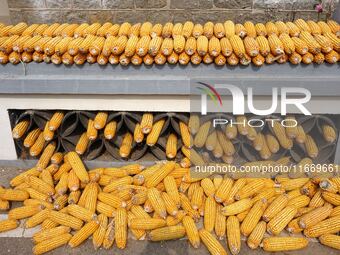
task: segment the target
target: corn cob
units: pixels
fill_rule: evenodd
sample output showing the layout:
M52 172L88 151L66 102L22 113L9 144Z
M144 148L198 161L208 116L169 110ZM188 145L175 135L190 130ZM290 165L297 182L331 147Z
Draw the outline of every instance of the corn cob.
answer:
M237 23L236 25L235 23L235 34L242 38L243 38L247 35L247 31L245 27L241 24Z
M326 201L336 206L339 206L340 204L340 195L333 193L325 191L323 191L322 194L322 198Z
M245 37L243 42L244 42L245 49L247 53L250 57L254 57L258 55L259 53L260 48L257 42L254 38L250 37L246 36L248 37Z
M158 23L154 25L153 26L150 32L150 35L152 38L158 36L162 36L163 25Z
M12 136L14 139L18 139L22 137L26 132L28 128L30 123L29 120L21 120L23 121L18 122L14 128L13 128L12 132Z
M301 31L300 35L300 39L304 41L307 45L309 49L309 51L313 54L317 54L321 52L321 47L320 45L309 32L305 31Z
M73 248L78 246L82 243L89 237L98 229L99 225L97 221L91 221L86 224L78 231L74 234L72 238L68 241L69 246Z
M52 36L53 37L61 36L62 35L62 31L68 27L70 25L67 23L63 23L61 24L53 31Z
M337 137L337 135L333 127L329 125L324 125L322 126L323 136L326 141L331 143L335 141Z
M194 248L198 248L200 245L200 238L199 233L193 219L189 216L184 216L183 220L182 222L189 240L191 244Z
M325 60L327 63L334 64L338 62L340 58L339 52L338 54L337 52L333 50L331 51L325 55Z
M151 241L162 241L176 239L182 238L185 234L185 228L182 226L178 225L176 226L172 226L160 228L156 229L151 231L149 235Z
M75 150L79 155L83 155L85 152L87 148L89 141L88 136L87 138L87 134L85 131L80 137L76 145Z
M297 212L297 208L296 208L293 206L286 206L281 212L281 213L275 216L268 222L267 227L267 232L268 232L274 235L278 235L287 225L294 217L294 216Z
M275 56L276 56L280 55L284 53L284 46L283 44L277 35L273 34L269 36L268 37L268 41L271 51L271 53Z
M209 55L213 56L214 57L218 56L219 55L221 51L221 47L219 39L213 36L214 37L211 37L209 41L208 46Z
M289 30L288 26L283 22L281 21L277 21L276 20L275 25L278 31L279 35L283 34L287 34L288 35L290 30Z
M46 219L47 219L49 213L49 209L46 209L42 210L31 217L25 222L25 227L28 228L32 228L40 224Z
M40 243L49 239L55 238L56 237L70 232L70 227L63 226L59 226L59 227L52 228L50 229L42 230L38 232L33 235L33 242L36 244Z
M320 35L322 33L321 29L317 23L311 20L307 20L306 22L310 29L310 31L312 34L313 35Z
M229 38L229 39L232 46L234 52L239 58L243 58L246 52L245 49L242 39L237 35L234 35Z
M333 46L332 41L328 38L322 35L319 35L317 34L313 36L317 43L318 42L321 47L321 52L326 54L332 51L333 50Z
M48 144L44 150L36 166L37 170L40 171L41 171L47 167L54 152L56 148L56 144L53 142L49 144Z
M128 35L129 38L134 37L138 37L140 33L140 29L142 24L141 23L137 23L133 25L132 25L129 30Z
M330 28L333 34L335 34L338 38L340 35L340 26L338 22L334 20L329 20L328 19L327 24Z
M95 213L96 209L97 200L98 192L98 187L96 183L92 183L88 184L88 192L86 196L86 200L84 206L87 209L93 213Z
M19 207L12 209L8 212L8 219L17 220L27 218L32 216L41 211L41 206L33 205L29 205L31 206L25 206Z
M267 31L265 25L262 23L257 23L256 25L255 23L255 28L257 36L267 36Z
M263 213L266 208L267 204L267 200L266 199L262 199L258 201L257 201L251 209L243 221L240 227L240 229L241 233L245 236L249 236L256 226L260 220Z
M223 247L213 235L204 229L200 229L202 230L199 230L199 235L202 241L212 255L218 255L218 254L222 255L226 255L227 253Z
M288 206L295 206L296 208L300 208L304 207L308 205L310 201L310 198L309 197L305 195L301 195L301 196L296 197L290 200L289 201L287 205Z
M112 23L108 22L107 22L103 24L97 31L96 35L101 37L105 37L106 35L106 31L110 29L113 25Z
M146 141L149 146L151 146L155 145L159 137L164 125L165 121L165 119L161 119L161 120L156 121L153 125L151 132L148 135ZM142 131L144 126L142 124L144 123L141 123L141 125Z
M41 225L42 230L48 230L56 227L60 225L59 224L53 221L48 218L49 219L47 219L44 221L43 222Z
M103 192L100 192L98 195L98 200L102 202L115 208L124 207L126 207L126 202L122 201L118 196L111 194Z
M236 216L229 216L226 223L227 232L227 236L228 246L232 254L235 255L239 253L240 251L241 245L240 228L240 224Z
M24 51L23 46L24 48L24 43L32 37L29 36L21 36L23 37L19 37L16 41L13 42L12 46L12 50L18 53L22 53Z
M104 238L103 243L103 248L108 249L110 249L113 244L115 237L115 229L114 225L115 221L113 219L108 225Z
M247 242L248 246L252 249L256 249L260 244L263 238L266 231L266 224L264 221L260 221L253 230L249 236L247 240Z
M119 152L121 157L124 158L128 157L130 155L132 147L133 138L132 134L128 132L128 133L125 134L121 144L120 146L120 150Z
M54 188L47 183L37 177L33 176L27 176L25 180L26 183L29 184L30 187L42 193L50 196L54 194L55 192Z
M325 59L325 57L323 53L319 53L315 55L314 56L314 63L319 64L319 65L324 63Z
M63 164L62 164L59 169L55 174L54 172L53 178L55 181L59 181L61 177L63 174L68 172L72 169L71 165L67 162Z
M55 190L57 194L62 195L66 194L68 187L68 175L70 174L66 173L63 173L61 176L59 181L55 187Z
M332 234L326 234L319 237L319 239L320 243L327 246L332 247L332 248L340 250L340 236Z
M222 207L221 205L217 204L216 212L215 223L215 233L219 240L222 240L226 233L226 216L223 215L221 211Z
M107 217L114 217L116 212L116 209L111 206L99 201L97 201L97 204L96 209L98 213L103 214Z
M9 31L15 26L11 25L7 25L9 26L5 26L0 29L0 36L7 36L9 35Z
M49 215L49 219L50 219L55 222L65 226L71 227L73 229L78 230L82 227L83 223L82 220L79 219L73 216L69 215L65 213L54 211L50 211Z
M209 21L210 22L206 22L203 27L203 35L209 39L214 35L214 25L213 23Z
M33 24L29 26L21 33L21 36L32 36L34 32L39 26L39 24Z
M33 33L33 36L37 35L41 35L39 36L43 35L43 33L49 26L46 24L40 24L35 30Z
M207 38L208 37L203 36L199 36L197 39L197 53L201 56L203 56L207 54L208 50L208 46L209 42Z
M294 20L296 21L294 22L296 26L301 30L299 31L304 31L311 32L311 30L307 23L302 19L296 19L298 20Z
M36 35L38 36L35 36L31 38L24 42L23 47L23 49L25 52L32 53L34 52L34 45L40 40L41 40L42 37L40 35ZM1 41L0 43L1 45Z
M147 193L148 199L155 211L161 218L165 219L167 215L167 213L165 203L161 196L161 193L155 188L150 188Z
M10 28L9 33L8 31L9 35L21 35L28 27L28 25L26 23L22 22L20 23L19 23Z
M308 240L304 238L300 237L267 237L269 238L264 238L263 243L263 249L270 252L285 251L297 250L305 248L308 244Z
M119 24L115 24L113 25L106 31L105 36L107 38L113 36L113 37L117 36L120 29L120 25Z
M144 240L146 235L146 231L141 229L134 229L130 227L130 222L135 219L137 219L137 217L130 211L128 211L128 224L129 228L134 236L137 240Z
M188 21L184 23L183 26L181 35L185 37L183 38L187 38L186 39L192 35L192 31L194 27L194 24L190 21Z
M126 245L127 239L127 212L125 208L118 208L116 212L115 221L115 236L116 244L119 249L124 249Z
M314 158L318 156L318 148L314 140L310 135L306 135L306 139L305 144L306 150L309 157Z
M304 235L308 237L317 237L321 236L325 234L331 234L336 233L340 230L339 216L335 216L322 221L311 227L304 230Z
M0 233L3 232L9 231L10 230L15 229L19 226L19 222L17 220L11 219L6 219L8 220L4 220L0 221Z
M331 179L321 178L319 182L319 187L323 190L321 191L326 191L332 193L337 193L339 189L337 183L332 180L337 180L335 179Z
M294 42L289 36L289 35L284 33L279 36L279 38L283 44L285 53L289 55L293 53L295 50L295 46Z
M255 26L252 22L248 21L247 20L244 24L244 27L246 31L247 36L248 36L252 38L256 38L257 33L256 30Z
M258 180L254 180L254 181L249 183L240 189L235 195L235 199L238 200L239 200L250 197L259 191L264 187L264 182L260 179Z
M204 227L207 231L211 232L214 229L216 216L216 203L212 197L208 197L205 202L204 217Z
M87 172L81 160L76 152L70 152L67 154L68 160L68 161L72 167L72 168L75 172L77 176L82 182L87 183L89 182L89 177Z
M277 35L279 35L279 31L277 26L272 22L270 21L265 24L265 25L267 33L268 38L269 37L273 35L279 36Z
M333 207L329 205L325 205L325 206L317 208L308 213L307 213L302 216L301 217L298 222L299 226L303 229L309 228L315 225L324 220L331 215Z
M166 226L166 221L162 219L156 219L152 218L148 219L142 218L137 218L135 217L129 221L129 228L133 229L144 230L151 230L159 228Z
M228 216L235 215L244 211L252 207L253 203L251 199L247 198L246 198L230 204L224 207L223 206L222 213L223 215Z
M64 233L64 234L59 235L50 239L45 240L35 245L32 250L34 255L42 254L57 248L66 244L72 237L72 235L68 233Z

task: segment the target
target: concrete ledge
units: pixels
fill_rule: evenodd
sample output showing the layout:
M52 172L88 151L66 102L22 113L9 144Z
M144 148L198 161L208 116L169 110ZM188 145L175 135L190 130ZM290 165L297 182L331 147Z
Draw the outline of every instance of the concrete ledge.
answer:
M238 66L234 67L228 66L218 67L214 65L206 65L202 64L197 66L192 65L184 66L177 65L151 66L114 66L110 65L104 66L86 64L81 66L71 66L32 63L25 65L20 64L16 66L10 65L0 66L0 94L85 94L110 95L117 94L122 95L126 94L133 95L190 95L190 83L194 81L205 81L209 83L227 83L236 85L242 88L253 87L256 95L271 95L271 87L301 87L308 88L313 95L324 96L335 96L340 95L339 83L340 77L340 64L306 65L276 64L264 66L260 68L252 66Z

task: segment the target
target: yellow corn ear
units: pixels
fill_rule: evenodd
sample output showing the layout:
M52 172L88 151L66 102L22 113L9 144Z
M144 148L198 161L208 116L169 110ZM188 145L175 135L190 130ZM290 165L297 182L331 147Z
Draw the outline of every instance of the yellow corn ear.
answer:
M123 249L126 247L127 239L127 212L125 208L118 208L116 212L116 215L114 221L115 236L116 244L119 249Z
M327 246L332 247L332 248L340 250L340 236L332 234L326 234L319 237L319 239L320 243Z
M82 182L87 183L89 182L89 176L86 170L84 165L79 156L76 152L70 152L67 154L68 160L68 161L75 172L77 176Z
M11 219L6 219L8 220L4 220L0 221L0 233L3 232L4 232L17 228L19 226L19 222L17 220Z
M267 227L267 231L272 234L274 235L278 235L287 225L294 217L297 212L297 208L293 206L287 206L277 215L268 222Z
M266 231L266 224L264 221L260 221L253 230L247 239L247 244L249 248L254 249L258 248L261 243L262 240Z
M156 121L153 125L151 132L149 133L147 137L146 142L149 146L152 146L156 144L157 142L164 125L165 121L165 119L161 119L161 120ZM143 130L143 127L142 128Z
M82 243L88 238L98 229L99 225L97 221L91 221L86 224L78 231L76 232L68 242L69 246L73 248L78 246Z
M228 246L232 254L235 255L239 253L240 252L241 244L240 224L236 216L229 216L226 223L227 232L227 236Z
M160 228L156 229L151 231L149 235L151 241L161 241L177 239L184 237L185 233L185 229L183 226L179 225L175 226L172 226Z
M306 238L300 237L267 237L269 238L264 238L263 243L263 249L266 251L271 252L286 251L297 250L305 248L308 244L308 240Z
M62 234L49 239L43 241L35 245L32 250L34 255L42 254L57 248L64 245L69 242L69 241L72 237L72 235L68 233L64 233Z

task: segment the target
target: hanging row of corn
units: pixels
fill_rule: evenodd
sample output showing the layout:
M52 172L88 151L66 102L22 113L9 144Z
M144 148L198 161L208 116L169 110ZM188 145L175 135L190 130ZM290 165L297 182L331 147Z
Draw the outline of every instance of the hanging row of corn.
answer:
M190 62L196 65L201 63L221 65L248 65L252 63L257 66L261 66L266 63L271 64L275 62L282 63L289 62L293 64L303 63L307 64L314 63L320 64L324 62L335 63L339 62L340 42L340 26L336 21L330 20L326 22L297 19L295 22L285 22L280 21L254 24L248 21L243 24L235 24L229 20L224 23L216 23L208 22L203 25L190 22L181 23L152 24L150 22L133 24L128 23L118 24L106 23L102 25L98 23L90 24L35 24L29 25L22 23L12 26L0 25L0 63L5 64L9 62L16 64L23 62L28 63L32 61L70 65L81 65L85 63L96 63L100 65L115 64L128 65L155 64L162 65L166 63L186 65Z
M0 221L0 233L19 227L19 220L26 219L24 223L25 228L32 228L41 224L41 229L33 235L33 254L41 254L66 244L73 248L78 246L91 236L95 250L101 247L108 249L114 245L121 249L126 247L130 235L137 240L163 241L182 238L186 236L189 242L195 248L199 248L202 242L212 255L228 254L222 242L228 246L232 255L241 253L241 236L246 237L247 244L252 250L260 247L269 252L295 250L305 248L308 244L308 238L318 238L321 243L340 250L340 236L336 234L340 231L340 178L303 178L291 179L284 175L279 175L274 178L244 178L234 179L227 176L214 175L209 178L191 178L189 165L178 164L173 161L161 162L146 168L138 164L128 165L117 168L100 168L87 170L76 152L70 152L65 155L54 153L54 148L50 146L44 152L36 166L14 177L10 182L11 188L0 187L0 210L8 210L8 219ZM10 209L10 201L21 201L23 206ZM203 220L203 227L199 228L196 223ZM294 236L282 236L286 231Z
M119 156L123 159L129 159L135 145L146 145L152 147L156 145L161 137L165 138L164 152L167 158L172 159L184 157L190 158L195 164L200 165L206 162L222 162L230 164L235 162L240 157L242 150L238 148L242 143L253 149L249 153L259 159L268 161L283 151L282 156L286 155L285 151L291 150L294 145L298 145L305 151L301 158L308 157L311 161L320 157L320 152L325 146L320 145L320 140L327 145L334 144L338 135L334 126L324 121L318 125L317 135L306 132L301 124L294 127L285 127L275 120L272 127L266 126L261 131L247 124L249 119L245 116L237 116L234 122L243 124L235 125L229 124L221 127L213 128L212 120L203 120L198 114L191 114L188 121L176 120L179 131L171 130L161 135L165 125L165 118L154 120L155 115L151 113L144 113L140 121L135 124L134 131L130 132L127 128L123 128L122 138L119 144ZM40 155L48 144L55 147L55 135L58 131L64 118L65 112L58 111L53 113L42 129L35 126L30 127L30 121L26 119L21 120L13 127L12 134L14 139L22 141L23 146L33 158ZM117 139L117 120L108 120L109 112L98 112L93 119L89 118L86 130L78 136L74 149L79 155L85 155L93 141L100 137L110 141ZM287 116L284 121L288 126L290 122L297 121L294 116ZM323 156L330 158L331 151ZM246 161L249 161L249 157L245 156ZM60 148L61 153L64 148Z

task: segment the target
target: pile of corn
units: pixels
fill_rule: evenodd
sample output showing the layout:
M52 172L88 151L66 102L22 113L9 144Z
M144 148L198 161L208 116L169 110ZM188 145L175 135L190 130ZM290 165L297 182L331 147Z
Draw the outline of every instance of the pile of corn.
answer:
M270 164L272 157L281 151L289 151L295 143L305 150L305 158L300 164L312 163L312 160L317 158L321 149L315 139L322 139L324 143L333 144L337 139L337 130L326 122L320 125L320 137L305 132L301 124L295 127L283 127L280 123L275 121L271 129L259 130L247 125L233 125L229 124L221 127L214 128L211 120L203 121L199 115L191 114L187 123L179 120L179 134L173 131L166 134L165 154L168 159L182 158L186 163L189 157L194 164L202 165L206 162L222 162L230 164L241 155L237 151L237 141L245 140L254 150L252 155ZM52 115L51 119L46 121L43 131L36 127L29 127L29 120L19 121L12 130L13 138L21 140L24 146L32 157L37 157L42 153L47 144L51 147L56 148L55 137L64 117L64 112L58 111ZM122 159L128 159L135 144L146 143L148 147L156 146L165 122L164 118L154 121L154 113L143 113L140 123L136 123L133 134L127 128L119 146L119 154ZM84 155L88 150L91 142L95 141L99 136L109 140L117 139L117 120L107 121L108 112L98 112L93 120L89 118L87 129L84 133L80 135L74 149L79 155ZM237 116L234 120L238 123L248 123L247 116ZM285 120L287 125L292 121L296 121L295 116L287 116ZM290 164L290 157L283 157L281 163Z
M248 65L252 63L257 66L261 66L265 63L270 64L275 62L282 63L289 62L296 65L302 62L306 64L315 63L320 64L324 62L333 63L339 62L340 40L340 25L334 20L316 22L309 20L298 19L293 22L284 22L280 21L254 24L248 21L243 24L235 24L229 20L224 23L216 23L208 22L203 25L191 22L179 23L153 24L149 22L133 24L128 23L118 24L106 23L102 25L98 23L91 24L35 24L29 25L22 23L6 26L0 23L0 63L5 64L9 62L16 65L21 61L27 63L31 61L70 65L81 65L87 62L102 65L111 64L132 65L150 65L154 64L162 65L166 63L186 65L190 62L195 65L202 63L220 65Z
M52 163L53 150L45 151L36 166L14 177L10 182L11 188L0 188L0 205L2 210L8 210L10 201L22 201L23 206L9 210L7 219L0 222L0 233L19 227L19 220L26 219L24 226L29 229L41 224L41 228L33 237L34 245L33 254L41 254L66 244L75 248L92 236L92 241L95 249L101 247L108 249L114 244L121 249L125 249L130 235L139 240L163 241L186 237L194 248L199 248L202 241L212 255L228 254L219 240L224 239L233 255L241 253L241 235L247 238L247 244L252 250L261 247L267 252L295 250L305 248L308 244L308 238L319 238L320 243L340 250L340 236L336 234L340 231L340 178L325 179L321 178L303 178L291 179L285 176L277 176L274 180L263 178L247 178L233 179L228 177L216 176L200 179L190 177L190 170L173 161L161 162L146 168L138 164L128 165L118 168L98 168L87 171L83 163L76 152L69 152L56 163ZM297 236L282 235L285 229L290 233L304 233ZM203 217L203 226L198 228L200 218Z

